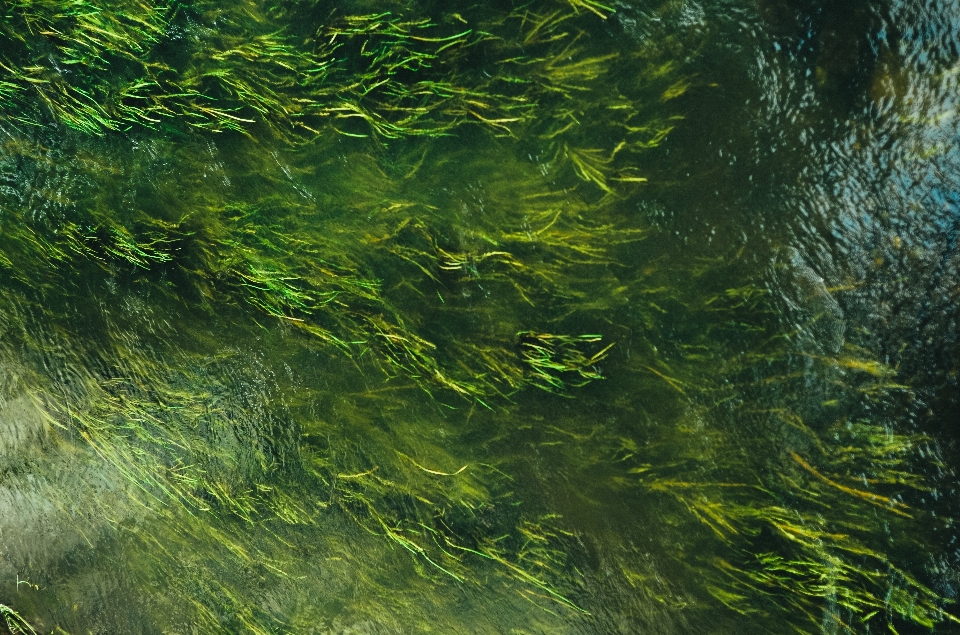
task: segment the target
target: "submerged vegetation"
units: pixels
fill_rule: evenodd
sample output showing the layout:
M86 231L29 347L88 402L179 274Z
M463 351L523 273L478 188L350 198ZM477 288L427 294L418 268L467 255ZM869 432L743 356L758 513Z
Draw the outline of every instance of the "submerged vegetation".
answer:
M652 8L644 38L624 33L611 8L591 0L540 0L529 3L383 3L372 13L365 2L75 2L5 1L0 32L0 463L1 515L0 610L12 632L135 632L295 632L454 631L458 623L489 630L587 628L607 620L656 621L659 611L724 627L750 619L763 632L869 632L958 621L910 555L927 550L930 528L946 523L914 502L931 490L917 465L938 465L926 438L898 426L913 393L844 320L833 292L804 277L794 257L774 258L765 270L734 245L682 262L663 251L663 233L639 212L651 152L681 120L682 96L703 89L689 66L703 45L701 33L659 31L678 6ZM7 574L30 574L29 588L5 581ZM583 518L603 510L617 528ZM777 287L790 286L788 311Z
M35 635L33 628L15 611L5 605L0 604L0 615L2 615L7 629L14 635Z

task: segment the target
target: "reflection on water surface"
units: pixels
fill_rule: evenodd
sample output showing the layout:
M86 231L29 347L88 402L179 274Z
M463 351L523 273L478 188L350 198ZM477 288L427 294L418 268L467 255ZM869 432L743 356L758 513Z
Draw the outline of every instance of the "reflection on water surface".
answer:
M958 235L956 113L960 7L953 2L613 2L542 0L533 3L195 2L166 6L115 1L84 4L12 2L0 33L0 607L13 633L693 633L951 633L960 628L956 536Z

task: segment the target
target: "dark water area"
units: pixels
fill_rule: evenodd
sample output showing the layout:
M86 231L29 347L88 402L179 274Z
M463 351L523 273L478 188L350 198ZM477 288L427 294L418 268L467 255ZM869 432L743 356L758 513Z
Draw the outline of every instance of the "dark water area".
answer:
M960 633L958 303L960 292L960 3L936 0L827 2L799 0L627 2L305 2L65 3L0 2L0 350L0 628L13 633L524 633Z

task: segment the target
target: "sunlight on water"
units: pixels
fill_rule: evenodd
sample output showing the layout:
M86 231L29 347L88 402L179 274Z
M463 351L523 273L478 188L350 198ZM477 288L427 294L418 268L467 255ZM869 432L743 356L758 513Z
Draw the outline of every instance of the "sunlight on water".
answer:
M167 5L127 0L19 0L6 4L0 42L0 614L10 633L525 633L951 633L960 628L960 551L956 545L958 392L960 5L951 0L824 3L813 0L614 2L543 0L527 3L205 0Z

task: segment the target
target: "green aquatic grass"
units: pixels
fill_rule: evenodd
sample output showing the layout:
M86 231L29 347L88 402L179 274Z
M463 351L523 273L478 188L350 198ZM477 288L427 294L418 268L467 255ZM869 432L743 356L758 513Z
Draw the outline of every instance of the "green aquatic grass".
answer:
M5 605L0 604L0 613L3 617L7 628L12 635L35 635L36 632L24 618L19 615L16 611Z
M17 228L14 232L27 232L19 242L48 262L62 261L70 251L105 264L129 262L143 268L172 260L174 250L187 255L177 260L196 277L206 277L204 288L215 285L241 295L270 316L295 322L299 327L340 348L349 348L348 342L365 343L369 332L392 366L468 396L482 397L502 390L447 376L432 358L430 341L405 331L376 308L373 316L356 304L378 304L376 281L358 278L354 262L336 262L328 255L322 256L328 266L318 271L316 259L298 251L332 254L339 249L317 250L326 239L299 220L312 213L302 200L284 213L267 207L287 201L194 201L175 216L158 217L141 211L118 222L107 201L56 220L44 228ZM433 25L424 19L406 23L387 14L343 18L341 26L323 25L316 38L331 50L350 49L351 54L328 63L330 73L345 73L356 58L366 69L350 68L352 78L359 74L365 79L355 84L339 84L332 78L317 81L342 104L320 116L336 120L358 117L369 124L381 138L451 132L466 120L459 106L450 107L450 99L472 99L470 108L486 111L493 106L475 101L496 84L527 85L528 95L491 92L490 97L523 105L525 115L508 123L519 125L544 118L537 110L556 111L547 104L540 106L541 95L550 85L567 82L561 93L565 102L572 98L565 91L574 84L580 91L597 88L614 55L588 60L560 73L545 56L527 61L485 31L477 42L463 40L470 30L451 36L426 36ZM270 85L240 88L236 71L204 71L218 82L234 82L214 92L233 104L240 102L254 109L266 125L290 128L297 117L287 106L274 112L265 104L255 105L241 94L271 95L285 86L283 79L257 67L256 60L265 59L285 70L298 68L282 45L267 40L280 36L272 34L218 54L209 45L197 53L196 68L233 60L242 61L248 82L265 82ZM474 88L460 93L431 85L427 95L407 95L411 83L400 79L408 73L426 74L441 61L439 55L454 55L445 65L456 60L453 46L486 46L486 55L511 55L511 63L536 69L485 79ZM548 55L569 57L571 43L583 39L584 33L553 32L555 28L542 22L529 23L531 15L528 9L490 24L529 34L524 46ZM604 171L628 141L622 141L608 158L586 169L591 151L565 150L581 178L611 195ZM357 315L358 323L342 331L303 317L345 309ZM418 104L401 128L389 128L383 118L408 111L403 104L412 99ZM452 263L441 245L432 246L441 270L450 270ZM442 128L418 130L412 120L428 116ZM555 248L577 249L569 231L556 239ZM343 104L354 90L362 91L355 101L364 103L361 113ZM514 388L517 371L503 370L499 379ZM177 119L189 128L205 107ZM479 117L476 121L501 129L507 120ZM89 170L118 170L93 158ZM437 120L428 104L435 96L443 115ZM411 46L437 46L437 53L416 53ZM604 228L583 224L584 239ZM296 232L311 232L311 240L293 239ZM236 118L227 127L248 132ZM589 247L585 255L596 257L603 251ZM560 132L549 132L551 148ZM630 108L630 102L621 98L620 108ZM249 6L244 19L256 18ZM400 216L395 231L406 227ZM225 206L230 210L224 216L216 206ZM244 107L230 105L217 112ZM322 57L328 53L300 53ZM550 20L560 20L557 9ZM54 236L36 234L45 229ZM74 20L69 14L56 19ZM111 124L100 132L118 128ZM301 106L311 100L297 99ZM11 225L23 224L10 218ZM569 120L563 130L572 129Z
M9 3L0 29L4 139L0 156L0 268L4 400L26 396L51 436L8 479L35 472L56 515L82 548L106 557L77 568L115 581L134 607L145 592L152 598L137 616L164 631L300 632L319 624L332 631L392 616L399 631L423 625L447 633L463 627L449 607L460 601L491 630L602 624L608 578L630 590L618 611L644 616L655 603L690 618L752 624L760 632L872 631L910 623L926 628L955 619L903 552L927 550L929 519L910 500L924 490L922 437L900 431L897 419L910 392L853 332L835 353L817 342L824 315L809 311L787 326L764 279L790 279L749 262L736 248L682 262L661 255L662 233L636 211L646 182L644 156L681 122L676 102L695 82L678 60L698 53L699 39L652 36L644 43L603 39L612 10L598 2L541 2L515 7L452 6L441 16L410 7L390 13L335 11L310 3ZM81 574L68 573L16 598L22 615L57 620L41 628L83 633L99 616L80 601L91 593ZM615 533L584 515L619 519ZM30 628L3 604L8 622Z
M938 595L875 543L879 524L894 543L919 547L924 538L913 532L936 523L929 513L906 502L929 492L928 485L911 470L928 438L897 432L898 396L911 393L909 388L890 380L896 372L865 356L865 351L849 341L836 355L825 355L791 333L769 338L775 332L761 322L747 323L738 319L712 322L730 333L749 334L756 342L750 353L723 358L704 354L714 348L687 342L681 355L696 365L663 363L644 368L691 403L674 432L658 435L653 450L644 449L625 439L612 454L627 468L620 481L624 487L637 485L676 504L668 506L679 522L699 524L705 531L685 545L678 545L677 559L687 564L711 597L752 622L780 621L792 632L859 632L909 623L931 628L944 621L956 622ZM749 286L687 304L688 309L723 315L777 315L764 290ZM822 405L812 407L806 396L823 389ZM810 386L811 368L795 369L810 363L824 383ZM801 328L816 330L819 316L814 315ZM751 439L748 453L742 446L743 438Z

